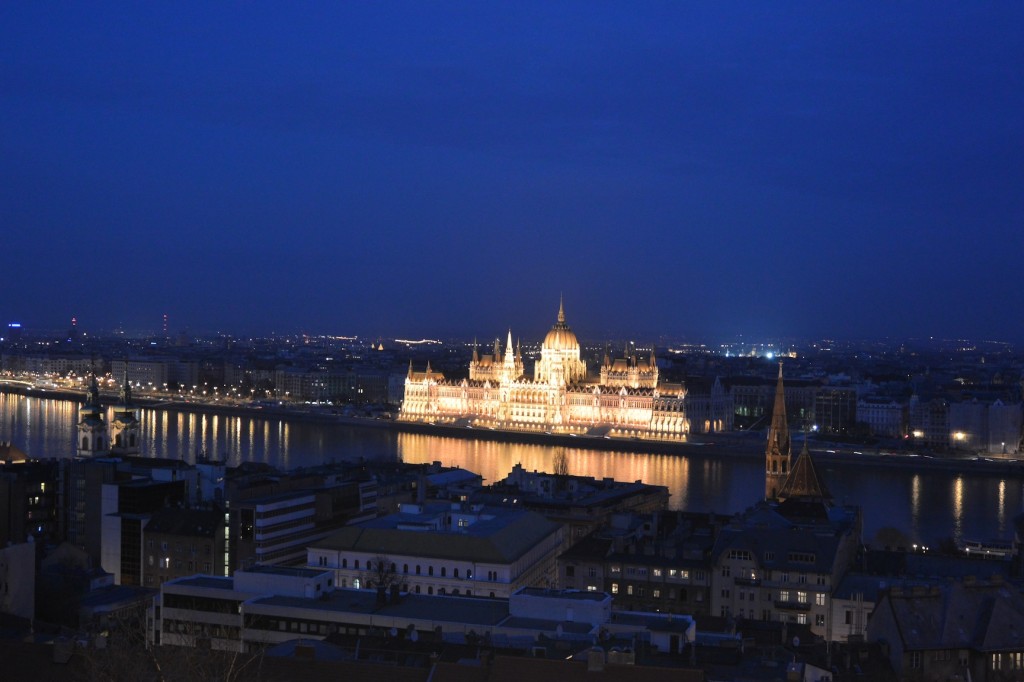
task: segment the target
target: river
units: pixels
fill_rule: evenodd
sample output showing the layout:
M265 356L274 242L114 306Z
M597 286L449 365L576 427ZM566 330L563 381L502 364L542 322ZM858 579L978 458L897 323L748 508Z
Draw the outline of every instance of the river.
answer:
M565 451L570 473L668 486L672 509L730 514L744 509L763 495L763 465L756 459L705 454L670 455L607 451L443 437L348 425L284 421L253 416L231 416L146 409L140 410L143 455L194 462L197 452L226 457L229 465L258 461L288 470L332 461L371 460L417 463L434 461L460 466L481 474L488 483L502 479L518 462L530 470L551 470L555 454ZM881 528L893 527L918 543L934 543L943 537L1010 540L1014 516L1024 510L1024 478L1002 474L972 474L916 469L909 463L906 469L882 469L819 465L819 471L837 501L864 507L864 536L869 542ZM0 393L0 441L10 441L32 458L60 458L73 456L78 402Z

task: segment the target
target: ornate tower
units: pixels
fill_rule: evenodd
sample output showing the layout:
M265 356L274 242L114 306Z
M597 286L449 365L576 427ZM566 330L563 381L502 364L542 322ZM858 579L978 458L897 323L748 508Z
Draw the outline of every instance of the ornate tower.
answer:
M778 500L783 501L793 498L798 498L830 505L833 499L828 489L818 474L809 453L807 441L805 437L802 449L789 475L777 494Z
M126 365L119 404L114 407L111 428L111 441L110 450L112 454L135 455L139 454L140 425L136 409L131 403L131 388L127 375L127 365Z
M79 410L80 419L77 425L77 455L81 457L89 457L106 454L108 445L107 436L107 429L99 399L99 392L95 374L93 372L85 404Z
M766 499L776 499L788 477L790 469L791 451L791 440L788 427L785 405L782 366L780 361L776 392L771 424L769 428L766 451L765 492Z
M563 302L560 297L560 303L557 321L548 333L542 345L540 360L535 364L534 378L535 382L564 387L569 384L574 384L586 380L586 365L580 356L580 346L576 336L566 322Z

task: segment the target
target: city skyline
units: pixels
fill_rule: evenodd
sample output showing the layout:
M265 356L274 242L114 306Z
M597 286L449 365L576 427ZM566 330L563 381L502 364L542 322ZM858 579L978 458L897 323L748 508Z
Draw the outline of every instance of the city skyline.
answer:
M171 331L358 333L414 337L512 333L541 339L564 293L568 322L583 339L611 336L908 338L921 336L1024 341L1017 259L1024 245L1024 128L1020 5L969 6L942 2L921 6L720 5L623 7L594 3L484 7L452 4L314 5L301 12L277 6L67 7L8 6L0 9L0 126L0 218L5 236L7 292L0 300L0 320L38 328L64 328L74 315L84 329L158 329L167 313Z

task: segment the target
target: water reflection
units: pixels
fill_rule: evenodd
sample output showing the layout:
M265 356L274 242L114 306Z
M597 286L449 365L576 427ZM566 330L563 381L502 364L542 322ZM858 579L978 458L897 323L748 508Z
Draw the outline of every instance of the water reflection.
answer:
M956 540L962 538L963 514L963 507L964 503L963 492L963 478L959 476L954 480L953 493L953 536Z
M287 423L274 419L146 410L141 411L141 452L145 455L194 462L197 451L224 458L233 466L243 462L261 462L287 469L335 461L372 460L418 462L439 461L477 471L490 483L505 477L517 463L529 470L552 471L555 454L565 453L570 473L662 485L669 489L672 508L733 514L757 501L764 492L763 463L758 459L696 453L682 456L596 451L575 448L468 440L331 424ZM932 542L945 537L1008 538L1014 516L1024 508L1024 480L1002 476L952 474L939 471L883 470L821 466L819 471L838 502L864 506L864 537L870 541L881 527L890 526L902 530L916 542ZM0 440L11 441L31 457L72 457L75 452L74 437L79 405L71 401L34 398L0 393Z
M911 483L911 519L916 527L920 520L921 490L921 478L920 474L914 473ZM922 538L915 538L913 539L920 542Z

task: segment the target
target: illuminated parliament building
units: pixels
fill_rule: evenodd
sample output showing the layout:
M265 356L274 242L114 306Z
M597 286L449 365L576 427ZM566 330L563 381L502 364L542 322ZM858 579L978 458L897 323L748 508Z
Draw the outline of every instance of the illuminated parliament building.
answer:
M577 338L566 322L564 306L560 304L557 321L545 338L531 378L526 376L520 346L513 346L511 331L503 351L497 340L491 354L480 354L476 348L469 366L469 379L447 381L442 373L431 370L429 362L424 372L414 371L411 363L405 382L404 399L399 419L405 421L502 429L629 438L683 439L690 430L685 407L686 391L681 384L659 384L659 374L653 351L647 359L632 357L611 359L607 352L598 372L589 375Z

